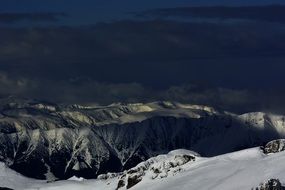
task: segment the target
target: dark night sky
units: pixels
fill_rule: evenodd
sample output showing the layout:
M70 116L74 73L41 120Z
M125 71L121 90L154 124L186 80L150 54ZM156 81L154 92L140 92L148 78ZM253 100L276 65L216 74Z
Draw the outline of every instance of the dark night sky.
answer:
M25 1L15 0L2 0L0 10L0 96L5 97L11 95L27 98L32 98L65 103L93 103L108 104L115 101L126 102L165 100L202 104L207 104L232 111L243 112L261 110L281 113L285 113L285 89L284 82L285 60L285 0L246 0L232 1L212 0L194 1L146 0L142 1L126 0L119 1L79 0L29 0Z

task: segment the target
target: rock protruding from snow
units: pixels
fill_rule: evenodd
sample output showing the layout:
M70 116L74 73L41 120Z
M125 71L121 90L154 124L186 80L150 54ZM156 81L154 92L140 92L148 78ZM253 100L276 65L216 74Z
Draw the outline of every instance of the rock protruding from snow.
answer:
M283 187L282 186L281 181L280 183L279 179L272 179L268 180L268 181L261 184L260 185L260 186L256 188L252 188L252 190L284 190L285 188Z
M148 159L147 161L141 163L135 167L124 172L120 175L119 180L117 185L117 189L125 188L129 189L139 183L145 178L153 180L164 178L175 175L183 170L183 166L187 163L195 161L198 154L190 151L184 150L176 150L164 155L160 155L156 157ZM112 175L102 175L98 177L101 179L106 179Z
M280 152L285 150L285 139L277 139L279 140L275 140L271 141L265 145L264 150L264 152L265 154L274 153Z

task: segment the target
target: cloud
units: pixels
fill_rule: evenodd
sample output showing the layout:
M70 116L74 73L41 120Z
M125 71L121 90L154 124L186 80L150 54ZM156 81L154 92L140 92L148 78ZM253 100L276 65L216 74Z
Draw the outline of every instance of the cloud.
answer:
M161 101L161 100L195 104L207 105L212 106L218 109L230 111L237 113L242 113L254 111L266 111L284 114L285 101L281 101L283 96L284 98L285 92L275 91L266 91L243 89L235 89L194 85L185 84L187 85L170 86L170 87L163 89L153 89L138 83L112 83L100 82L86 78L75 78L67 80L56 81L31 78L18 77L4 73L0 73L0 97L16 96L21 98L36 99L58 103L62 103L97 104L105 105L117 102L131 103L134 102L142 102Z
M9 12L0 13L0 23L14 23L22 21L39 22L44 22L42 21L49 22L54 22L59 21L60 18L66 16L66 14L64 13L54 13L48 12L30 13L21 13L13 12L15 13Z
M246 56L262 56L266 55L277 56L283 55L285 48L284 42L285 36L285 30L283 26L271 24L266 25L242 23L225 24L201 23L190 23L171 21L155 20L157 21L125 21L99 24L94 26L86 27L65 27L43 28L27 28L16 29L8 28L2 28L0 32L1 37L0 52L1 59L13 60L22 59L32 59L36 57L45 60L49 59L71 61L88 61L93 60L97 62L119 61L130 62L139 61L143 62L158 61L183 60L201 58L237 57Z
M43 100L47 100L52 102L69 103L92 103L109 104L113 102L135 102L141 100L140 97L145 97L146 89L141 85L137 83L119 83L115 84L93 81L95 80L84 78L72 78L68 80L61 80L57 81L42 79L20 77L18 76L13 76L6 73L0 73L0 93L1 97L15 96L25 98L33 98Z
M13 28L3 27L0 31L0 72L0 92L2 96L16 95L21 97L42 99L54 102L81 103L94 103L108 104L114 102L127 102L167 100L210 105L227 110L241 112L257 110L284 111L285 104L283 102L285 91L283 83L284 74L285 30L283 24L238 22L228 23L187 22L164 20L151 20L145 21L129 20L115 22L103 23L92 26L71 27ZM199 84L194 86L188 84Z
M166 90L163 94L163 99L188 103L207 105L210 105L216 108L223 110L233 111L239 113L247 112L255 110L259 111L264 110L264 105L268 103L256 97L259 92L245 89L235 89L216 87L209 87L193 85L182 85L180 86L173 86Z
M237 6L233 7L225 6L215 6L193 7L188 7L159 9L151 10L136 14L139 17L150 17L167 18L171 17L190 18L196 18L219 19L241 19L261 21L276 22L281 23L285 23L285 5L266 5L264 6Z
M94 26L80 27L27 28L1 28L0 33L0 70L16 75L25 75L29 77L65 80L69 78L86 76L96 81L102 81L110 83L138 83L155 87L166 87L183 83L210 83L223 87L239 87L248 88L249 86L260 87L276 85L281 86L281 80L277 79L283 77L285 44L285 28L277 24L268 24L264 25L243 23L224 24L202 23L191 23L157 20L155 21L125 21L99 24Z

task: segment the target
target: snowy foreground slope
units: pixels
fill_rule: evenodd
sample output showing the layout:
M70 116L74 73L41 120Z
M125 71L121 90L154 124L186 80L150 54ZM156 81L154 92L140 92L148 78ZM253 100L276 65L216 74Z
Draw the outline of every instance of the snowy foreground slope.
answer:
M177 149L185 149L192 150L205 157L214 156L261 145L271 140L285 137L285 116L259 112L237 115L205 106L183 104L172 102L160 102L128 104L114 104L107 106L58 105L50 103L34 101L12 100L0 101L0 161L4 162L7 166L24 175L32 178L53 180L58 179L67 179L75 175L86 178L95 178L99 175L109 172L119 172L129 169L150 158Z
M201 157L190 151L180 149L173 151L166 155L160 155L141 163L135 167L122 173L101 175L98 179L84 180L75 177L69 180L60 181L47 183L47 182L28 178L16 173L2 164L0 164L0 187L8 187L12 189L24 189L61 190L65 189L72 190L114 190L120 186L122 190L127 188L127 184L123 184L129 182L128 177L134 179L135 175L139 179L135 185L132 180L133 186L129 189L138 190L152 189L155 190L187 190L191 189L208 190L238 190L242 189L244 190L258 187L260 183L265 182L269 179L276 178L285 183L285 152L266 154L259 148L251 148L244 150L209 158Z

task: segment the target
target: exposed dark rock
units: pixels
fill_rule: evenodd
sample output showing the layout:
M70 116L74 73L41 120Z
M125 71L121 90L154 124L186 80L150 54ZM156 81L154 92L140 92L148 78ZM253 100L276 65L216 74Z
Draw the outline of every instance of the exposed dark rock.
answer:
M45 163L40 160L36 159L27 159L26 162L16 162L11 165L10 168L13 169L17 171L21 171L22 174L28 177L31 177L39 179L46 179L45 175L43 174L47 173L47 169L45 165Z
M265 154L274 153L280 152L285 150L285 139L277 139L279 140L275 140L268 142L270 143L267 143L263 149Z
M251 189L253 190L285 190L285 186L284 188L281 183L278 179L271 179L266 182L259 185L261 186L254 188Z
M141 176L133 175L134 176L129 176L128 178L127 189L129 189L138 183L142 180L142 177Z
M125 181L121 179L120 179L117 186L116 190L117 190L125 186Z
M191 162L195 162L195 157L196 153L185 150L177 150L179 151L174 151L169 153L167 156L163 155L156 157L148 159L148 160L141 163L135 167L125 171L119 176L119 182L117 186L119 188L123 187L128 189L131 188L137 184L142 181L142 180L146 175L147 172L151 177L152 175L151 179L155 180L158 178L164 178L169 176L170 175L174 175L179 172L183 171L182 167L187 163ZM98 176L101 178L99 179L104 179L113 178L113 176L109 174L105 175ZM180 151L185 151L183 152Z
M13 190L13 189L5 187L0 187L0 190Z

